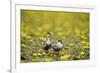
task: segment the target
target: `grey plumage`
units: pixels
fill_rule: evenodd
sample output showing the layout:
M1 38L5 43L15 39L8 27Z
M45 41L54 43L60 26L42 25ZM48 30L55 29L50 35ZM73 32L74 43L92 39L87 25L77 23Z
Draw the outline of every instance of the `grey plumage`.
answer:
M51 44L52 44L50 36L50 33L48 33L47 32L46 39L43 45L43 48L47 53L50 47L51 49Z
M57 40L59 41L56 43L52 43L52 45L51 46L54 51L59 51L63 48L63 44L62 44L61 40Z
M48 53L48 51L51 47L54 51L58 51L59 52L63 47L62 41L60 40L57 41L57 43L52 43L50 36L50 33L47 33L46 38L46 40L45 40L42 48Z

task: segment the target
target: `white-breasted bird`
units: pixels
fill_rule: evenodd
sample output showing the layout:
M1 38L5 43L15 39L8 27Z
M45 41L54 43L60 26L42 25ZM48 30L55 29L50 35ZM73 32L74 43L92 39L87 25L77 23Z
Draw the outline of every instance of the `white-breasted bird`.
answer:
M58 51L58 52L63 48L63 44L61 40L57 40L59 41L56 43L52 43L52 46L51 46L54 51Z
M48 51L51 47L52 42L50 37L50 33L48 33L47 32L45 41L43 45L43 48L47 53Z

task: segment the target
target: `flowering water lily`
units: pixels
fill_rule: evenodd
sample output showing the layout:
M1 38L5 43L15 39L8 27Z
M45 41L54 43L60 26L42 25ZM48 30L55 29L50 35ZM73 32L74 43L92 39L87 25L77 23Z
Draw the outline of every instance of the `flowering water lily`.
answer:
M67 60L70 56L71 55L65 54L59 58L62 60Z
M25 37L29 40L33 38L30 36Z
M24 48L27 46L25 44L21 44L21 47Z
M83 44L85 44L87 42L83 40L82 43Z
M33 56L37 56L37 54L35 53L33 53Z
M86 53L84 52L80 52L81 55L84 55Z
M46 57L45 62L52 62L54 60L51 58L47 58Z
M28 41L31 43L34 41L31 39Z
M85 45L81 47L84 49L88 49L90 47L86 45Z

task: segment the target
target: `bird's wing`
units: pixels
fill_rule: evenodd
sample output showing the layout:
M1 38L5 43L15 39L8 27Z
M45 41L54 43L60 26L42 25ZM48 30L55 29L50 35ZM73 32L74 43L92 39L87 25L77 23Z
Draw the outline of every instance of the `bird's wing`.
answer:
M51 45L52 48L55 46L53 42Z
M53 49L57 49L57 45L56 44L52 44L51 46Z
M62 48L63 46L63 44L59 43L57 43L57 47Z

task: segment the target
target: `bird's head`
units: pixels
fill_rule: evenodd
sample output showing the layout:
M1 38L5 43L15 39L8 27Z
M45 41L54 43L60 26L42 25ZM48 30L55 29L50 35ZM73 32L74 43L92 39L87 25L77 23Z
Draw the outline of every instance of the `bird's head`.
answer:
M58 40L58 42L63 43L62 40Z
M49 36L52 34L48 33L46 35L47 37L51 37Z

